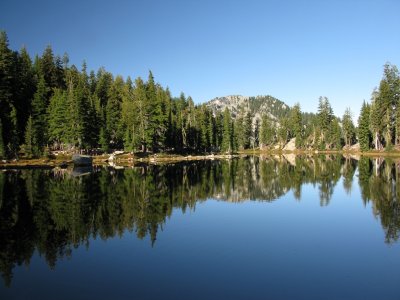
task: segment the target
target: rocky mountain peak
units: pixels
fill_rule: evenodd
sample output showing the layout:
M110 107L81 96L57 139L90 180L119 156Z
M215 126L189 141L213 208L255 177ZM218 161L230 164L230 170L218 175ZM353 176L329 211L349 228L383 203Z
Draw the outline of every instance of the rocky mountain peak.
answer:
M276 121L283 116L287 115L290 109L288 105L278 99L268 95L264 96L260 95L260 96L251 97L239 95L228 95L230 96L217 97L207 102L206 105L211 108L214 114L221 113L227 108L231 113L232 117L235 119L242 114L247 114L249 111L253 119L253 124L255 124L257 120L261 123L262 116L266 114L272 120Z

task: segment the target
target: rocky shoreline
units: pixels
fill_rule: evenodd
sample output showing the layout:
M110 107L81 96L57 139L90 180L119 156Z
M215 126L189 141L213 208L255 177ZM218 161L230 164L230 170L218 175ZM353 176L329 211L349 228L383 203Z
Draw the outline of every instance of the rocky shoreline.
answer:
M329 151L307 150L295 150L293 151L283 150L278 151L274 150L261 150L260 149L243 151L235 154L218 154L196 155L175 155L157 154L145 156L138 156L127 153L93 156L93 165L98 166L104 165L115 166L130 166L143 163L150 164L161 164L174 163L188 161L213 160L225 160L248 156L250 155L294 157L298 155L306 156L323 155L342 155L346 158L350 158L358 160L361 156L376 157L385 157L400 158L400 152L396 151L389 152L387 151L372 151L368 152L352 151ZM65 168L74 164L70 156L66 156L61 158L44 158L34 159L4 160L0 161L0 169L13 169L36 168L51 169L56 167Z

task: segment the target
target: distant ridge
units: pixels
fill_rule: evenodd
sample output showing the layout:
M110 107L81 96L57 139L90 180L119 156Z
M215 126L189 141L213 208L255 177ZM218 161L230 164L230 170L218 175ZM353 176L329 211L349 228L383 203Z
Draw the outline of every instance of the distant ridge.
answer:
M253 119L253 125L257 119L260 123L263 115L267 114L271 120L278 122L279 119L287 115L290 111L290 107L282 101L269 95L252 96L232 95L219 97L209 100L206 104L213 112L215 114L222 112L227 108L229 109L233 118L235 119L242 113L247 114L249 111Z

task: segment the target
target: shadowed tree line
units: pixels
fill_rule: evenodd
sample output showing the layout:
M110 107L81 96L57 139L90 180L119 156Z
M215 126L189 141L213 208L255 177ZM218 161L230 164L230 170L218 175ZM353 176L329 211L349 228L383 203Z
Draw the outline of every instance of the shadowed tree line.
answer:
M146 81L139 77L133 81L129 76L125 79L114 75L102 68L96 72L87 70L85 61L79 70L75 65L70 65L68 55L60 56L54 54L51 45L47 47L41 56L37 55L32 59L25 48L17 51L10 50L6 32L0 32L0 157L17 157L22 154L28 157L38 157L46 155L52 150L84 151L93 152L121 149L128 151L159 152L163 151L184 152L206 152L215 149L222 149L224 119L222 114L215 115L204 105L195 105L191 97L186 97L183 93L178 97L172 97L169 90L156 82L151 70Z

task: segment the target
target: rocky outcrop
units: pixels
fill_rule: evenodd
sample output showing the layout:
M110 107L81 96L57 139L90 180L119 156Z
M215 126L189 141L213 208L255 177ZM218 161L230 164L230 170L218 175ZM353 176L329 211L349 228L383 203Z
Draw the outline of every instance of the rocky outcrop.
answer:
M289 106L283 102L269 95L252 97L237 95L229 95L231 96L217 97L207 102L206 105L212 110L214 114L224 112L225 108L228 108L234 120L241 114L251 113L253 126L257 123L261 125L262 116L267 114L270 119L278 124L278 119L289 112Z
M284 147L283 150L286 151L292 151L296 150L296 145L295 147L296 142L296 138L292 138Z
M360 147L359 143L356 143L356 144L349 146L345 146L343 147L343 151L355 152L359 152L360 151Z

